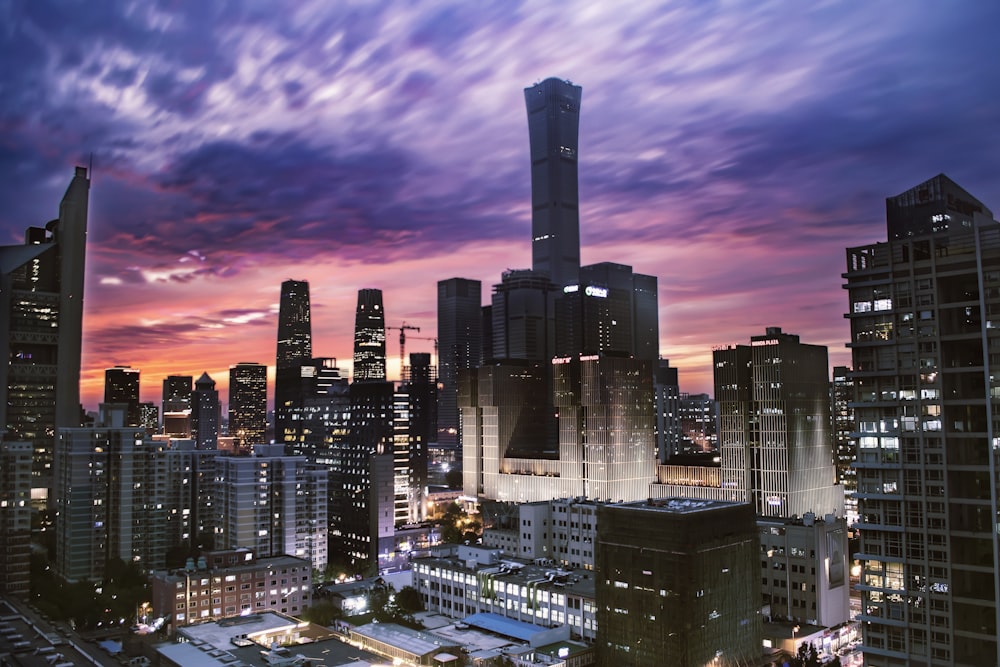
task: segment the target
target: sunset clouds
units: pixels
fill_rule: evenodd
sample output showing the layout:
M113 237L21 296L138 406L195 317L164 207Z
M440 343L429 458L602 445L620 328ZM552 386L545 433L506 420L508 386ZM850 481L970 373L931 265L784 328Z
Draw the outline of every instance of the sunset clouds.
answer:
M580 147L581 234L584 262L617 261L660 277L661 352L681 369L682 391L710 391L710 349L779 326L808 342L829 345L833 361L846 363L843 282L844 247L884 239L884 199L943 171L995 210L1000 207L1000 76L992 42L1000 11L994 3L530 2L44 2L0 2L0 244L19 243L23 228L52 219L75 164L93 162L86 299L83 395L88 408L97 407L105 368L123 362L142 368L143 399L158 401L162 375L208 371L224 390L229 366L244 360L274 364L277 303L282 279L309 280L314 308L314 351L349 366L355 295L360 287L383 288L388 323L421 326L420 336L435 336L436 281L456 275L496 283L502 270L530 265L530 210L524 88L553 75L583 86ZM398 337L389 332L390 375L398 372ZM433 342L413 339L406 349L431 351Z

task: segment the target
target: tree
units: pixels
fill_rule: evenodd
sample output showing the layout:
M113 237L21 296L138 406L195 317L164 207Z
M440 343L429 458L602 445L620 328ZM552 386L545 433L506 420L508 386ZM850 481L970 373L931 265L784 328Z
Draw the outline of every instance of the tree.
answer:
M325 600L315 601L310 607L303 611L301 616L303 619L321 626L331 626L335 620L343 618L344 614L332 601Z
M449 489L457 490L463 488L463 473L459 470L449 470L445 475L445 480Z
M398 607L403 611L411 614L415 612L421 611L425 608L420 595L416 588L412 586L405 586L395 595L395 601Z

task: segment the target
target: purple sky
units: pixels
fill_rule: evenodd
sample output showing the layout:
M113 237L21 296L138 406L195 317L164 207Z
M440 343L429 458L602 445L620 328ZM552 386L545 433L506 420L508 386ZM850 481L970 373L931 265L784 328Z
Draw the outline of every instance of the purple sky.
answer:
M583 86L580 147L582 261L616 261L659 277L662 354L681 369L681 391L711 391L711 347L743 341L773 325L830 348L832 363L847 363L843 248L885 239L883 200L943 171L993 209L1000 207L1000 79L995 43L1000 4L992 2L594 2L225 2L31 2L0 3L0 244L19 243L24 227L52 219L75 166L94 156L86 299L83 395L87 408L97 407L106 367L123 362L142 369L144 400L157 400L164 374L212 374L225 394L229 366L243 360L274 364L277 303L281 280L309 280L314 310L314 351L349 366L356 290L381 287L389 324L415 324L407 351L430 351L435 336L436 281L458 275L484 281L484 302L503 269L530 266L529 172L524 88L553 75ZM398 374L398 333L389 332L390 375Z

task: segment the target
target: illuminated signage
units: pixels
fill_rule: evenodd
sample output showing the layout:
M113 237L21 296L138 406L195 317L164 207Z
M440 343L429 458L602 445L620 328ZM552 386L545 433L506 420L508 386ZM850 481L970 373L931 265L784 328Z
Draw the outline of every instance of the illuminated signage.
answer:
M571 362L572 359L569 357L557 357L552 359L551 363L554 365L566 364Z
M758 346L777 345L779 340L773 339L767 339L761 340L751 341L751 346L754 347Z
M573 293L578 291L579 289L579 285L568 285L563 288L564 293Z
M607 288L600 287L596 286L587 286L585 289L585 295L593 297L605 298L608 296L608 292Z

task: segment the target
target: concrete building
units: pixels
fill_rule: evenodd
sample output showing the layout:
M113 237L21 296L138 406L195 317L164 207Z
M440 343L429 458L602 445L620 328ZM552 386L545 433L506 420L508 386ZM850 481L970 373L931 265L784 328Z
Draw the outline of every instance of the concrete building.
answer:
M808 513L800 519L759 517L757 521L760 536L761 562L761 583L766 613L770 620L784 620L828 628L838 626L850 620L847 531L844 519L829 515L822 519Z
M753 663L762 653L760 597L757 575L758 538L751 505L683 499L666 499L602 506L598 510L598 538L596 546L596 591L599 665L661 666L740 665Z
M308 463L304 456L284 456L284 446L280 444L255 446L253 456L217 457L216 507L218 512L216 547L231 549L245 547L262 557L289 555L304 559L320 570L326 567L328 557L327 472Z
M847 249L846 283L852 351L857 454L862 606L865 663L874 667L906 665L961 666L1000 664L997 615L1000 596L1000 546L997 537L998 497L997 444L1000 385L1000 226L986 206L942 174L886 200L887 241Z
M432 556L413 560L414 584L428 609L458 619L482 612L494 613L507 618L547 626L567 626L572 636L592 641L597 637L594 573L562 570L549 562L541 564L521 559L505 559L499 550L460 545L443 545L432 549Z
M177 438L189 438L192 434L192 394L193 376L169 375L163 381L162 405L163 423L163 433L169 436Z
M844 490L845 502L845 514L849 525L854 525L858 519L858 504L856 496L857 486L857 472L854 466L857 456L857 440L851 436L855 431L854 411L852 404L854 397L854 385L850 375L852 369L836 365L833 370L833 379L831 385L831 408L833 447L838 483Z
M480 508L484 519L483 545L488 548L500 549L504 555L529 560L552 560L556 566L574 569L594 570L594 547L597 533L596 516L599 503L578 497L519 504L484 502Z
M275 612L297 616L310 606L312 599L312 565L309 561L286 555L261 559L250 549L235 549L205 552L196 562L189 562L186 568L154 571L150 577L152 612L154 616L172 616L175 627L255 613Z

